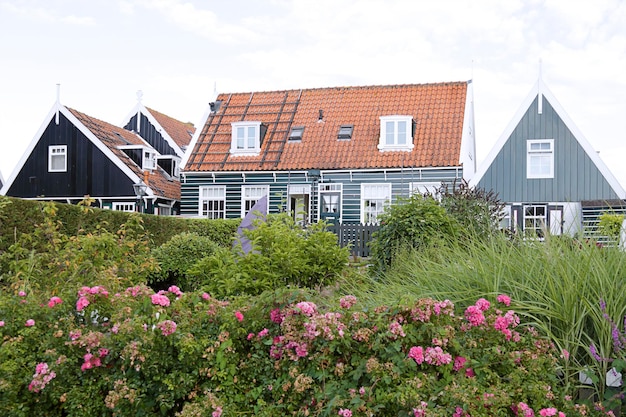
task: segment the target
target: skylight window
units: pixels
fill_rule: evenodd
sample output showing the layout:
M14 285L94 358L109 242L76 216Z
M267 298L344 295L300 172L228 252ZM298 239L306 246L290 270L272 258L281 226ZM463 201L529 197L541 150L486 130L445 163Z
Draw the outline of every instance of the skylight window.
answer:
M303 132L304 130L304 126L297 126L292 128L288 138L290 142L291 141L298 142L302 140Z
M352 136L353 130L354 125L341 125L339 129L338 135L338 139L341 140L350 140Z

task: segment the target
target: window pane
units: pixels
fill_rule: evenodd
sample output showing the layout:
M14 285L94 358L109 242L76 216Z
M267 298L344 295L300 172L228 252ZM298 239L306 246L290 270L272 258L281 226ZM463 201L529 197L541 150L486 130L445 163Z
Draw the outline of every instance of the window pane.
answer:
M250 149L254 149L255 147L256 132L256 128L254 127L248 127L248 138L247 136L248 144L248 148Z
M389 145L393 145L395 142L394 138L395 134L395 123L392 121L387 121L386 124L386 144Z
M406 144L407 124L406 122L398 122L397 126L398 128L398 136L397 143L398 145L402 145Z
M245 144L244 137L245 133L245 129L242 127L238 127L237 130L237 149L244 149Z
M59 170L64 170L65 168L65 155L55 155L51 156L51 169L56 171Z

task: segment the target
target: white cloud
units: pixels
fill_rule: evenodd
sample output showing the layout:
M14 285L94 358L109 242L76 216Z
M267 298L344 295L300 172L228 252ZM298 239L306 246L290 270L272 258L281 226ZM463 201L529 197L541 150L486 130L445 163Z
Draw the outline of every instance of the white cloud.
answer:
M89 16L77 16L72 14L64 15L58 15L53 13L46 8L40 7L25 6L20 3L20 6L7 2L2 2L0 6L1 7L11 13L19 15L26 18L43 21L51 23L61 23L82 26L92 26L96 23L94 18Z
M237 43L254 40L258 37L256 34L245 26L237 25L224 22L217 14L210 10L197 7L192 3L180 0L138 0L137 3L146 8L155 10L170 20L181 29L195 34L204 38L213 40L217 42L233 43Z

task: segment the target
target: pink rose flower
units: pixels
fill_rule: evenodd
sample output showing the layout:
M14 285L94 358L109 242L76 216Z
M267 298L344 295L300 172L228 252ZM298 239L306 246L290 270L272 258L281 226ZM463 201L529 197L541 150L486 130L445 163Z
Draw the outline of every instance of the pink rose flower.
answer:
M240 322L242 322L244 320L244 316L243 315L240 311L236 311L235 314L236 319Z
M545 409L541 409L539 413L541 417L551 416L555 416L557 413L557 409L555 408L543 408Z
M48 306L52 309L55 305L60 304L62 303L62 299L60 297L54 296L50 298L50 299L48 302Z
M416 361L417 364L420 365L424 362L424 351L422 347L420 346L415 346L410 349L409 354L408 356Z
M0 321L0 327L4 327L5 326L5 322L4 321Z
M25 326L27 327L31 327L35 325L35 321L33 319L29 319L25 322Z
M158 305L166 307L170 305L170 301L168 297L165 295L158 293L157 294L153 294L151 297L151 301L154 305Z
M508 296L503 294L501 294L496 297L497 302L504 304L506 306L510 306L511 300L512 299Z
M25 297L26 295L27 294L23 291L19 291L18 294L20 297Z
M76 309L77 311L81 311L90 304L89 300L86 297L82 296L77 300L76 307Z

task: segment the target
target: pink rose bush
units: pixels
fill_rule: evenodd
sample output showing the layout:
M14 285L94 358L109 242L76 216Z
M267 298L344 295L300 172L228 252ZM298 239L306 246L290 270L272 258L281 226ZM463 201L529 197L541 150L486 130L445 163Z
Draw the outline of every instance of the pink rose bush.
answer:
M492 415L531 416L605 416L605 412L571 402L557 377L556 364L562 354L547 341L525 327L514 311L497 309L510 306L510 299L480 300L465 309L457 309L451 300L416 299L408 305L364 307L354 295L316 302L306 292L290 289L262 299L217 300L204 292L183 292L173 286L157 292L140 285L118 290L112 297L104 286L82 287L71 297L64 293L57 298L47 296L23 305L13 292L10 311L0 302L0 377L3 386L0 408L6 415L21 407L32 415L67 416L92 415L175 415L183 417L202 415L218 417L240 413L263 416L292 415L358 417L375 415L446 416L462 417ZM32 329L23 329L27 320L33 320Z

